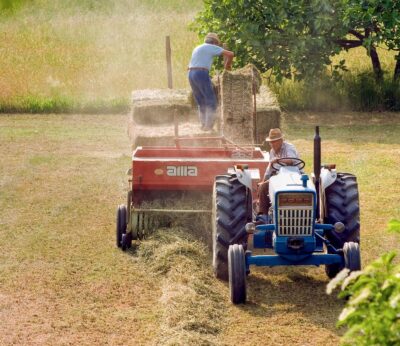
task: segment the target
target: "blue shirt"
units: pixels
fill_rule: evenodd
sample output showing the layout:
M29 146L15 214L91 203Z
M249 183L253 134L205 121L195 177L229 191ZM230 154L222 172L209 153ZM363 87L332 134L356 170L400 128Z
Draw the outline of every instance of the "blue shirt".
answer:
M207 68L209 71L213 62L213 57L221 55L224 49L216 45L205 43L204 44L197 46L193 51L190 63L188 68L198 67Z

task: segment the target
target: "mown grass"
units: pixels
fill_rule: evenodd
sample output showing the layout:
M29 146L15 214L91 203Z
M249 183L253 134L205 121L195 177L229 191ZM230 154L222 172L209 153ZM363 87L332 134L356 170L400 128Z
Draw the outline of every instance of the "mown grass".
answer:
M198 42L198 36L188 29L188 25L202 6L202 0L163 0L107 1L83 0L56 1L44 0L39 2L3 0L3 10L0 15L0 112L82 112L91 113L124 112L129 107L131 90L138 89L167 87L167 78L165 56L165 35L171 35L173 71L173 84L175 88L188 88L186 69L193 48ZM383 49L379 50L382 65L387 74L383 85L377 85L370 75L371 65L364 48L357 48L333 58L335 63L345 57L351 73L344 73L344 82L336 84L329 80L315 82L313 87L291 81L280 84L271 84L278 95L281 105L287 110L339 110L343 109L364 110L398 110L400 95L398 84L391 81L395 55Z
M238 339L254 344L289 345L320 344L337 345L341 333L334 326L344 302L324 294L327 281L323 268L253 269L249 279L249 304L243 307L232 306L228 303L228 286L213 278L209 254L204 246L192 238L174 232L154 237L126 254L115 248L114 227L116 206L125 201L126 185L125 173L130 161L129 143L126 133L126 117L117 115L13 115L0 115L0 143L2 158L0 169L0 344L43 345L70 344L128 344L137 345L166 344L187 344L186 340L206 344L234 344ZM388 219L400 218L398 172L400 152L399 116L394 114L304 114L287 114L283 128L289 141L294 143L307 163L307 172L311 172L313 126L319 123L323 140L323 162L336 162L339 170L357 174L360 189L363 263L368 263L384 252L400 247L399 235L385 233Z

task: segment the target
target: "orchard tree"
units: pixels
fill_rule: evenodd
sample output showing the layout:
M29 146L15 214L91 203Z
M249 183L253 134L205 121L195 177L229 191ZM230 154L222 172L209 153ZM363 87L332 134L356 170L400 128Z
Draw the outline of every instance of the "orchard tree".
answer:
M398 25L400 20L400 1L377 0L262 0L205 0L205 9L196 17L195 26L201 36L210 31L218 32L231 49L235 51L237 64L254 63L262 72L271 71L279 81L283 78L307 79L324 72L327 66L332 64L331 58L341 51L363 46L370 57L374 73L377 79L382 78L382 69L376 48L380 45L384 45L390 50L400 50L400 42ZM338 71L346 69L344 59L337 65L333 66L333 75L338 75ZM398 54L395 77L400 74L400 59Z

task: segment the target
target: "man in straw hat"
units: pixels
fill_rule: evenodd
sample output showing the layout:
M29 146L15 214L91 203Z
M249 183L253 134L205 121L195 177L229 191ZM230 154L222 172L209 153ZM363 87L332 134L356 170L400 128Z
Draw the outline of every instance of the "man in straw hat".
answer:
M209 74L213 61L214 57L224 55L224 68L230 71L232 62L234 55L234 53L223 48L217 34L213 33L208 33L205 38L205 43L198 46L193 50L191 59L188 70L189 70L188 77L193 93L195 99L199 109L199 117L202 130L207 131L211 131L213 127L215 119L215 112L217 108L217 101Z
M267 168L262 182L260 183L258 192L259 194L259 214L267 215L270 207L269 188L269 181L270 177L276 173L276 170L271 166L279 160L277 159L284 159L280 161L288 165L292 165L296 163L296 161L288 158L299 158L296 148L291 144L285 141L284 140L284 136L279 128L273 128L275 129L270 129L269 134L266 140L269 144L271 148L270 153L270 157L269 164Z

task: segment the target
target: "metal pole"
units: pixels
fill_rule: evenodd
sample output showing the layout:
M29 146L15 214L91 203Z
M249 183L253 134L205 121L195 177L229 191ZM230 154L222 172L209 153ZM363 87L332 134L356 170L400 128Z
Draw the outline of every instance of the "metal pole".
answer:
M319 134L319 126L315 126L314 147L314 160L313 164L315 180L315 186L317 194L317 211L316 209L317 215L318 220L320 216L320 200L321 196L320 191L320 183L321 161L321 138Z
M168 88L172 89L173 88L172 79L172 70L171 55L170 36L166 36L166 55L167 69L168 87Z

